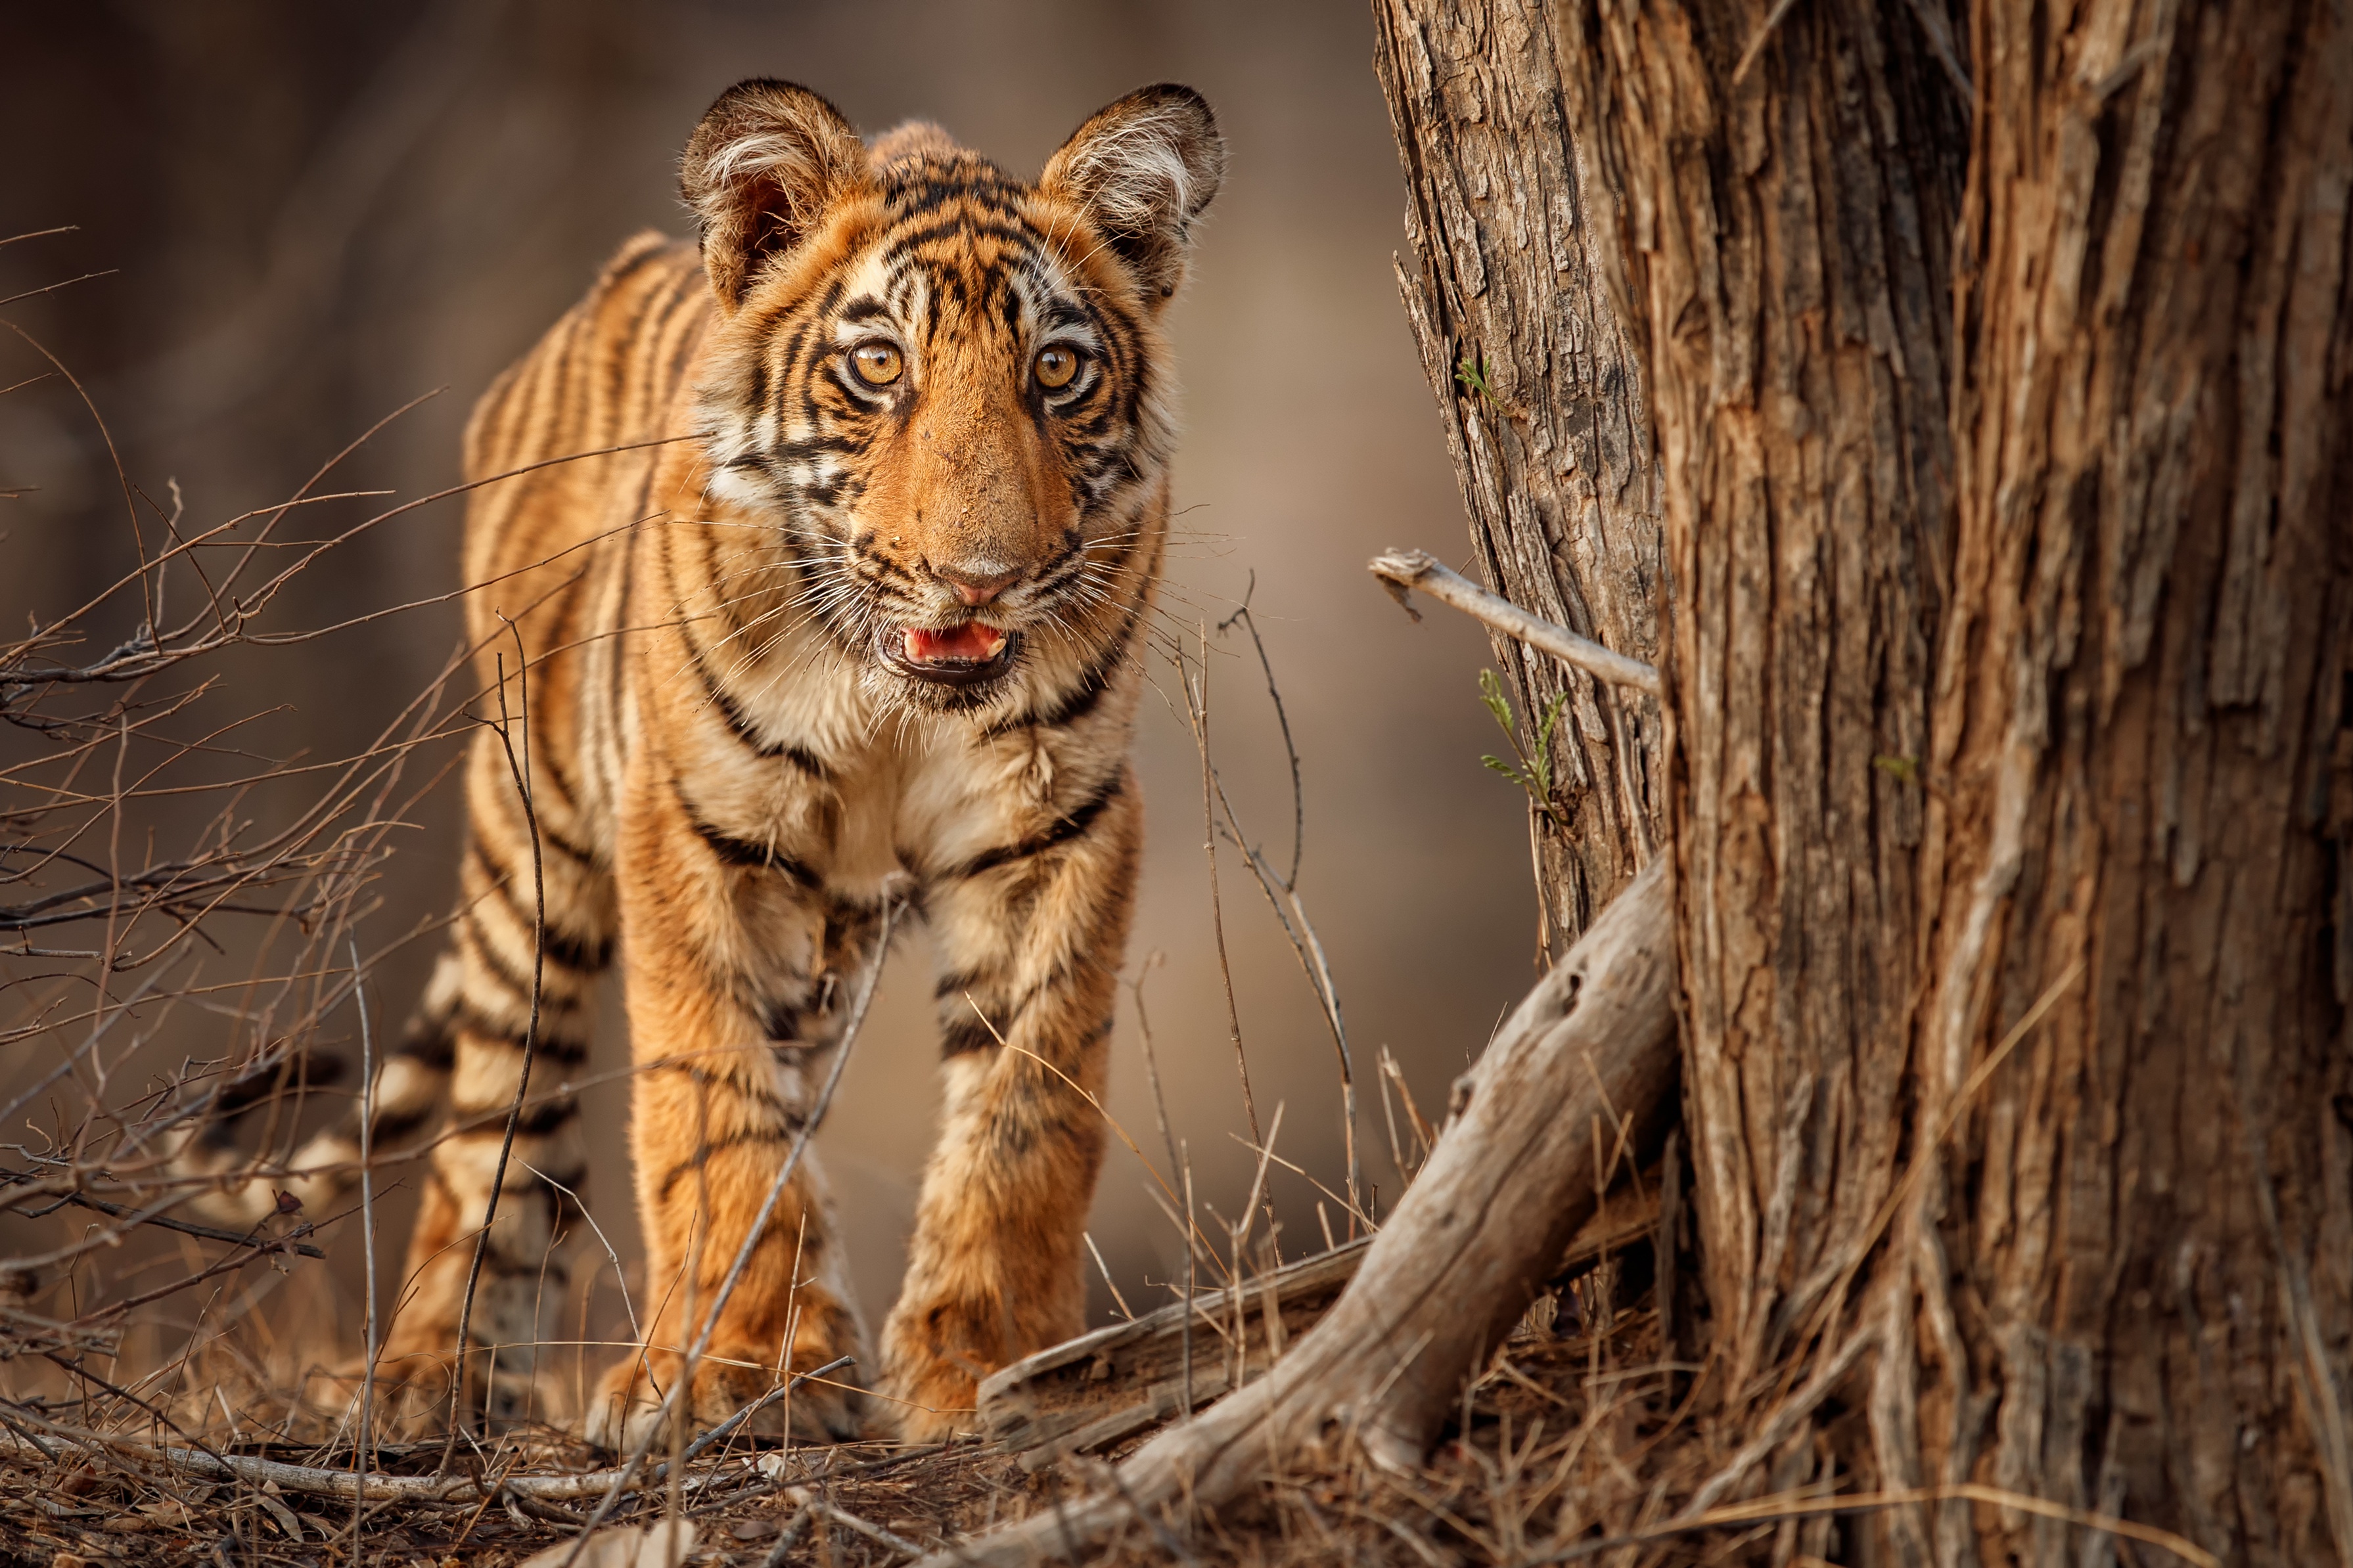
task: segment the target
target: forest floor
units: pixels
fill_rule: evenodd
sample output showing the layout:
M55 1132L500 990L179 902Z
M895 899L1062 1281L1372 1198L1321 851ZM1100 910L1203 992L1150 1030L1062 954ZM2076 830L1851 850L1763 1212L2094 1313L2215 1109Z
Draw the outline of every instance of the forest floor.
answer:
M1079 1559L1103 1563L1389 1563L1422 1568L1567 1561L1591 1555L1659 1510L1625 1505L1632 1474L1660 1475L1658 1447L1683 1429L1675 1406L1690 1385L1689 1370L1661 1360L1656 1314L1644 1302L1611 1314L1608 1326L1582 1332L1584 1290L1542 1300L1466 1396L1463 1413L1417 1474L1378 1471L1345 1445L1287 1457L1271 1481L1224 1509L1148 1521ZM0 1568L70 1568L133 1562L144 1568L337 1568L354 1562L383 1568L509 1568L574 1540L594 1500L565 1507L375 1502L356 1523L350 1500L190 1478L130 1435L77 1449L50 1437L51 1458L19 1434L13 1450L0 1447ZM693 1526L681 1563L859 1568L904 1563L1107 1485L1106 1465L1151 1438L1150 1427L1095 1458L1010 1453L985 1438L909 1451L876 1443L829 1447L744 1445L692 1467L682 1484L625 1498L579 1568L649 1568L670 1555L659 1521L677 1514ZM459 1465L476 1475L560 1475L596 1468L600 1458L572 1438L540 1427L458 1446ZM300 1465L347 1468L350 1452L282 1438L218 1447ZM438 1442L384 1447L375 1467L384 1474L428 1473L443 1457ZM1690 1541L1652 1544L1645 1562L1683 1562ZM81 1429L75 1411L57 1410L53 1433ZM294 1434L302 1424L290 1412L279 1430Z

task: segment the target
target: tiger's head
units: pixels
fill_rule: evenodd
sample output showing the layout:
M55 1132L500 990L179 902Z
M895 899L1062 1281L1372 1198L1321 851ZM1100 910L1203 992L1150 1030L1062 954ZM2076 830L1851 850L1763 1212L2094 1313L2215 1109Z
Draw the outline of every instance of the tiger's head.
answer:
M697 215L715 317L697 411L715 493L776 527L775 547L792 577L791 602L883 700L923 710L970 710L1076 681L1103 681L1124 650L1159 569L1173 431L1161 314L1184 279L1191 227L1220 184L1224 148L1208 105L1187 87L1146 87L1086 120L1031 184L1015 178L926 124L907 125L868 146L832 105L802 87L759 79L736 86L713 104L692 135L682 162L681 190Z

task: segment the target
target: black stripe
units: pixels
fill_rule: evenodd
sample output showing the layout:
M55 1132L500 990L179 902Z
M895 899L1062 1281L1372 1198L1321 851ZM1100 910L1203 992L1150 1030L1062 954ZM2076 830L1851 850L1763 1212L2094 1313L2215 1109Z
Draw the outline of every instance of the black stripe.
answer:
M517 1136L544 1137L557 1131L578 1116L577 1099L569 1095L555 1097L525 1108L516 1121ZM480 1118L490 1118L484 1124L468 1127L452 1134L453 1139L504 1138L505 1113L512 1100L511 1095L494 1104L472 1107L452 1105L453 1113L469 1121Z
M437 1073L448 1073L454 1065L455 1040L450 1029L454 1021L447 1013L412 1023L406 1037L395 1051L396 1055L417 1062Z
M691 663L712 706L716 708L738 742L764 759L782 759L810 778L821 782L830 782L831 770L814 752L795 742L770 742L761 737L731 692L723 687L705 661L705 654L690 631L687 636Z
M496 870L478 839L475 851L491 876L493 889L527 933L538 929L540 948L546 959L575 972L595 974L609 965L615 942L610 935L592 938L563 931L549 921L543 927L533 910L522 906L514 876Z
M767 1088L715 1073L697 1064L672 1061L657 1064L650 1071L684 1077L706 1093L720 1091L737 1096L765 1108L789 1125L798 1125L799 1114L794 1106Z
M984 1023L967 1010L962 1017L950 1019L943 1032L943 1058L951 1059L962 1055L994 1048L997 1043L995 1036Z
M803 1119L794 1116L784 1129L754 1129L736 1131L705 1142L688 1159L673 1166L664 1176L659 1189L659 1199L667 1202L679 1180L705 1165L713 1155L733 1148L759 1144L776 1144L797 1135L804 1124Z
M551 1199L559 1216L577 1211L572 1207L572 1200L564 1194L554 1189L553 1184L559 1183L576 1193L584 1187L589 1174L584 1164L548 1170L525 1173L531 1177L529 1181L512 1185L508 1189L511 1194L529 1194L543 1191ZM552 1279L555 1277L562 1255L558 1253L548 1258L547 1264Z
M1082 673L1077 685L1042 710L1034 709L1021 717L999 721L987 727L984 732L992 738L1025 728L1060 729L1074 723L1093 711L1109 689L1121 666L1125 660L1145 605L1140 598L1131 602L1124 619L1103 655Z
M659 307L659 291L638 290L628 303L625 316L617 331L606 333L612 345L606 378L607 424L598 434L607 437L606 445L617 433L628 405L628 396L638 351L645 342L646 327Z
M546 931L543 940L546 956L576 972L593 973L603 971L611 962L614 943L610 936L591 940L551 929Z
M485 1040L501 1042L520 1052L526 1043L522 1032L497 1022L478 1007L468 1005L462 1008L461 1026L468 1033ZM587 1060L587 1045L550 1037L543 1030L531 1048L534 1059L550 1061L575 1067Z
M1065 957L1000 1014L985 1022L968 1007L960 1015L951 1015L944 1023L944 1054L949 1057L998 1043L999 1036L1009 1036L1029 1006L1040 997L1071 984L1086 959ZM1082 1046L1107 1037L1112 1026L1109 1017L1082 1040Z
M544 846L554 849L580 866L593 869L601 866L600 858L593 852L549 828L542 816L538 821L538 836Z
M370 1125L371 1142L379 1149L385 1141L405 1138L423 1126L439 1107L428 1105L406 1110L380 1111Z
M517 1134L542 1137L554 1133L576 1118L579 1112L578 1101L575 1096L563 1095L554 1097L536 1105L526 1107L517 1121Z
M969 878L1047 851L1085 834L1103 810L1124 790L1127 774L1124 766L1075 810L1057 820L1047 831L1018 843L986 851L948 874L959 878Z
M766 847L730 836L688 813L695 831L723 863L741 868L779 871L801 886L813 889L819 886L819 879L806 864Z
M671 242L653 240L611 267L600 282L599 294L608 293L645 267L673 248Z
M494 944L482 935L475 921L470 918L463 927L464 940L494 980L506 988L520 1006L528 1006L534 992L531 976L512 967ZM583 1004L550 998L544 982L547 977L543 964L539 990L544 1016L544 1010L559 1006L575 1006Z

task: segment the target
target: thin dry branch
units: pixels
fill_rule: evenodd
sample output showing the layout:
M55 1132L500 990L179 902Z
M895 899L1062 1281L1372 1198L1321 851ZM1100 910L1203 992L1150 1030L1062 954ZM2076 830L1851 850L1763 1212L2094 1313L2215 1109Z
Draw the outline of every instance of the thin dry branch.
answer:
M1392 550L1374 558L1368 568L1411 614L1407 591L1416 588L1502 632L1605 681L1631 687L1657 698L1662 692L1659 670L1531 614L1451 571L1425 551Z

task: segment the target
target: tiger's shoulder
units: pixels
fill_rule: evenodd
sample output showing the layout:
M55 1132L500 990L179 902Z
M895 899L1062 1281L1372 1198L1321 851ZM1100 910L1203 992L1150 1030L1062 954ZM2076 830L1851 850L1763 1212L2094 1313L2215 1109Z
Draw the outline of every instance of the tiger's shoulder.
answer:
M483 584L525 574L617 525L612 508L628 505L664 455L688 437L686 395L711 317L710 298L696 245L646 230L627 240L605 265L584 296L481 395L471 415L463 441L464 479L471 485L462 564L468 583Z
M475 483L531 461L644 437L676 407L712 313L697 245L649 229L628 237L606 263L583 297L551 326L535 345L500 375L478 401L464 435L465 477Z

